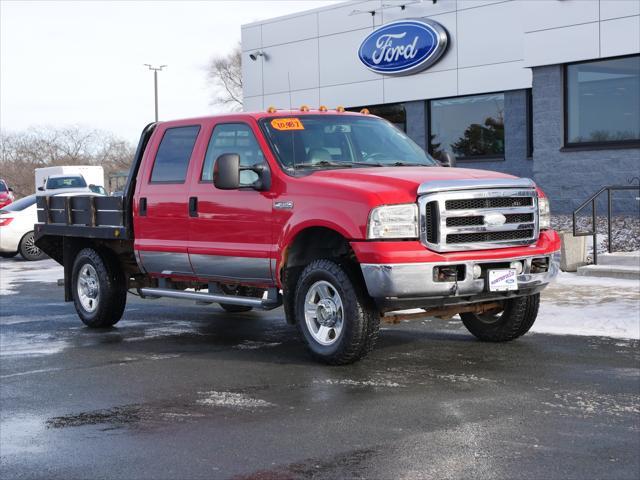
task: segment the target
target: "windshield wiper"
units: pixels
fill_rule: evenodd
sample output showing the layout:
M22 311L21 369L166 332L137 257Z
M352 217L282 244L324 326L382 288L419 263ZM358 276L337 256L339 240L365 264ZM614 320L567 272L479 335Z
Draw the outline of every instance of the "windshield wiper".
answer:
M367 166L372 167L388 167L411 166L433 166L427 164L409 163L405 162L397 161L390 163L370 162L366 162L360 161L362 162L351 162L355 165Z
M312 164L302 164L296 165L296 168L304 168L327 167L349 168L353 165L350 163L334 162L324 160L316 162Z

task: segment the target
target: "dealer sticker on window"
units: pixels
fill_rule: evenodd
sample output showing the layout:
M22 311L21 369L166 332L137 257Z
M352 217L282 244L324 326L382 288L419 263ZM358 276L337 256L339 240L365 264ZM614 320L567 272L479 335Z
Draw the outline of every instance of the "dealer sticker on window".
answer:
M518 289L517 274L515 269L501 269L497 270L488 270L489 291L495 292L498 291L509 291Z
M271 122L272 127L278 130L304 130L304 126L299 118L275 118Z

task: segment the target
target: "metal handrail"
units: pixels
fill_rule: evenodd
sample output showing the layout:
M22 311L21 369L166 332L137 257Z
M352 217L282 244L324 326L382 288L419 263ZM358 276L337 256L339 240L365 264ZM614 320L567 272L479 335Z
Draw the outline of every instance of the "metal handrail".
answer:
M603 187L573 211L573 234L575 237L582 236L593 236L593 261L597 266L597 226L596 201L602 193L607 192L607 233L608 237L607 245L608 253L612 253L612 227L611 223L612 211L612 192L617 191L636 191L640 194L640 185L614 185ZM590 203L592 207L592 220L591 231L581 232L577 232L577 214ZM633 179L629 182L632 183Z

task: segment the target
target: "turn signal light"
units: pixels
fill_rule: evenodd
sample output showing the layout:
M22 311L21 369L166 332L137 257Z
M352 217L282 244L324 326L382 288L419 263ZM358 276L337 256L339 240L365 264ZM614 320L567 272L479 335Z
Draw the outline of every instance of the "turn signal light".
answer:
M3 217L5 218L0 218L0 226L5 226L9 224L13 221L13 217Z
M303 112L307 112L309 111L309 107L307 105L303 105L300 107L300 111Z

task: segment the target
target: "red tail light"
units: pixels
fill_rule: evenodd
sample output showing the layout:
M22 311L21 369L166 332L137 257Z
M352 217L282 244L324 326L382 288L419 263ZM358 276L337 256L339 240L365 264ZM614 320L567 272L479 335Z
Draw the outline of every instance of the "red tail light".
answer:
M5 226L9 224L13 221L13 217L2 217L4 218L0 218L0 226Z

